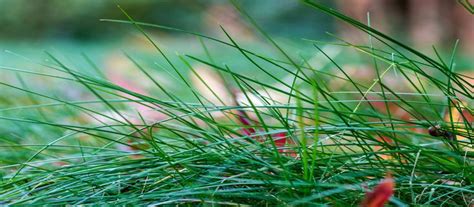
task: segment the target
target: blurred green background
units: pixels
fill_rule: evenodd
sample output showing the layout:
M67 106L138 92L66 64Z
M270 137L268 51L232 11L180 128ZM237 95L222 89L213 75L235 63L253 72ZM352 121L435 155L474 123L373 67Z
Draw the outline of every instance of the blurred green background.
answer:
M130 28L125 28L115 24L99 22L101 18L118 19L124 19L124 15L119 10L116 5L120 5L137 20L145 22L178 27L183 29L200 32L205 32L215 25L212 19L219 21L231 21L228 19L235 19L235 14L227 12L232 8L227 1L217 0L198 0L194 1L182 0L160 0L156 1L144 0L124 0L120 1L108 0L85 1L73 0L50 0L40 1L18 0L0 0L0 23L3 27L0 35L0 39L24 39L28 40L49 39L97 40L121 37L130 32ZM333 31L332 22L330 18L302 5L298 1L276 0L266 0L256 1L246 0L241 2L243 7L259 21L267 31L273 34L291 37L300 36L321 36L322 31Z
M135 53L141 57L149 57L156 60L156 53L140 32L131 25L99 21L103 19L112 19L127 20L126 16L117 8L118 4L125 10L137 21L173 27L203 34L227 40L219 25L223 26L233 37L247 44L253 45L262 42L256 31L233 7L228 1L222 0L160 0L156 1L144 0L85 0L48 0L40 1L18 0L0 0L0 22L2 26L0 34L0 65L7 66L23 67L31 65L17 56L24 56L40 62L45 60L44 51L55 52L63 57L77 61L73 64L84 70L85 65L81 53L87 54L102 69L112 57L123 56L123 52ZM301 38L316 39L329 39L325 32L335 32L334 21L329 17L303 5L297 1L277 0L264 0L258 1L245 0L237 2L263 27L265 31L301 52L306 52L306 48L311 48L311 43L301 48ZM150 28L145 29L163 47L171 53L177 52L198 54L204 52L195 37L182 33ZM226 56L225 52L220 51L220 56ZM328 5L332 5L331 1L326 1Z
M138 31L129 25L100 21L100 19L126 19L116 5L120 5L138 21L174 27L226 39L219 27L221 24L232 35L246 42L259 42L259 36L241 15L225 0L112 0L45 0L41 1L19 0L0 0L0 49L25 52L34 49L35 52L55 48L59 49L81 51L81 47L91 45L105 49L112 45L122 48L117 42L133 45ZM372 0L318 0L321 2L363 22L367 22L367 13L370 13L372 26L382 31L417 47L430 52L432 45L450 50L456 40L460 39L461 56L472 56L474 49L474 17L455 1L437 0L386 0L382 1ZM325 33L327 32L337 35L348 41L366 42L368 38L356 30L306 6L295 0L238 0L238 4L252 16L264 30L275 38L301 44L301 39L328 40L334 39ZM168 43L174 40L186 41L189 36L179 33L153 29L153 34Z
M93 76L106 78L117 84L125 79L138 86L147 90L154 87L144 84L143 78L125 54L128 54L146 69L153 71L154 75L161 77L165 85L174 87L169 67L149 42L133 25L100 21L102 19L113 19L126 20L126 16L117 8L118 4L137 21L173 27L214 37L229 42L219 26L222 25L235 40L246 48L269 57L282 58L278 53L234 7L226 0L86 0L0 0L0 67L2 67L0 81L18 86L22 84L14 70L24 70L53 74L57 72L41 64L52 65L51 59L43 51L48 51L73 69ZM474 50L474 16L455 1L437 0L334 0L322 0L323 3L365 23L370 12L371 26L434 57L433 45L439 49L443 57L449 58L456 40L461 40L457 54L456 71L466 71L468 76L472 76L472 58ZM322 68L335 66L328 64L327 58L315 57L317 52L312 43L302 39L335 41L328 32L353 43L367 45L368 35L338 21L295 0L236 0L238 4L254 18L256 22L296 59L304 58ZM180 61L178 55L192 55L207 60L207 55L199 39L192 35L160 29L145 27L146 31L185 74L189 69ZM209 40L203 40L217 64L227 63L243 73L251 73L256 79L260 75L254 73L255 69L239 52L232 48ZM52 87L55 81L46 80L42 77L20 74L27 86L49 93L67 94L68 98L81 99L82 88L58 88ZM369 68L370 57L361 57L351 49L340 52L336 49L330 48L329 54L345 68ZM24 94L10 88L2 87L0 92L23 98ZM0 106L13 106L17 100L11 100L4 96L0 101ZM21 102L16 104L25 105Z
M109 79L114 79L113 75L125 77L136 73L136 69L125 56L125 52L138 60L146 68L166 68L166 64L153 47L133 25L101 21L101 19L113 19L126 20L125 16L116 5L121 6L137 21L179 28L229 41L219 26L222 25L230 35L247 48L271 56L278 54L246 19L226 0L156 0L45 0L41 1L19 0L0 0L0 66L12 67L28 70L42 70L38 63L51 64L43 51L50 52L75 69L97 76L95 67L102 71ZM435 0L426 1L422 0L387 0L383 1L371 0L318 0L362 22L366 22L370 12L371 26L435 57L432 46L436 46L444 57L449 57L456 40L460 40L456 70L465 71L473 70L471 60L474 49L474 17L455 1ZM302 39L334 41L330 33L356 44L366 44L369 36L297 1L287 0L241 0L236 2L255 19L259 25L296 58L312 59L317 51L311 43ZM159 29L145 27L146 31L174 61L180 62L176 54L189 54L204 58L206 55L199 39L191 35ZM204 40L212 56L216 56L218 63L234 64L242 72L253 70L239 52L211 41ZM362 63L366 60L362 59L352 51L347 51L344 55L334 56L335 60L342 59L343 63ZM17 83L14 73L3 71L0 81ZM38 81L32 79L28 84L34 84ZM181 64L178 68L186 70L185 66ZM37 88L48 88L47 84Z

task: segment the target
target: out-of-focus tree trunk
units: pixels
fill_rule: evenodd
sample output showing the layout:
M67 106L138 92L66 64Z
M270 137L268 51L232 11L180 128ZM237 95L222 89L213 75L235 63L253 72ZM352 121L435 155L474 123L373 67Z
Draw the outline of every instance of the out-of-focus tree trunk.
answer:
M454 9L453 16L455 28L456 35L460 40L460 44L461 48L465 53L469 55L474 56L474 14L472 14L463 7L459 5L455 5L457 6Z
M403 34L406 33L416 47L423 49L430 49L433 44L438 47L443 46L452 46L456 39L460 39L461 47L465 53L470 54L474 53L474 16L461 5L454 0L338 0L337 5L343 13L362 22L367 22L367 12L370 12L372 27L383 32ZM338 27L340 35L346 40L356 43L366 42L367 38L366 34L345 23L341 23Z
M245 40L249 41L254 40L254 35L250 29L246 26L240 16L238 11L230 5L221 3L223 4L212 4L206 9L204 21L208 28L210 30L214 32L222 37L226 37L219 27L216 27L216 25L220 25L224 27L226 31L234 37L238 37L241 40Z
M441 15L441 10L447 8L442 8L442 1L446 0L409 0L409 22L407 22L409 26L409 32L412 40L416 46L423 48L428 48L439 43L445 37L447 31L442 27L447 25L446 15Z
M383 6L384 6L381 1L367 0L338 0L337 5L342 11L346 15L358 20L358 21L368 23L367 13L370 12L371 20L371 26L378 29L378 30L385 31L387 27L385 25L385 16ZM353 42L358 43L367 41L368 35L352 26L345 23L340 23L342 24L338 24L338 30L343 39Z

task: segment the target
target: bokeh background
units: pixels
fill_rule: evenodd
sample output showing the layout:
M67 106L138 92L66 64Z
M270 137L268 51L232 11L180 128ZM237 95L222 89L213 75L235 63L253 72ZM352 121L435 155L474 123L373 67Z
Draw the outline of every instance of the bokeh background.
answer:
M214 37L228 41L220 26L224 28L232 37L249 49L271 56L277 53L249 22L228 1L218 0L161 0L157 1L143 0L90 0L86 1L74 0L48 0L40 1L18 0L0 0L0 66L4 67L0 80L17 85L27 83L33 88L51 92L60 88L50 87L52 83L31 76L27 77L4 69L36 70L51 74L55 73L40 64L52 64L45 51L50 52L70 67L97 77L101 76L125 87L148 88L142 77L125 54L137 59L144 68L151 68L164 83L172 86L173 82L168 76L167 65L150 43L133 25L102 21L100 19L113 19L126 20L125 16L116 5L121 6L137 21L173 27ZM371 26L436 58L432 45L436 47L443 57L449 58L456 41L460 40L456 53L456 70L472 76L472 59L474 52L474 15L454 0L339 0L335 1L323 0L321 2L363 22L370 22ZM258 24L296 58L302 57L312 61L317 50L305 39L332 42L335 36L356 44L367 45L369 36L344 23L340 22L297 1L279 0L241 0L237 3L253 17ZM180 62L178 55L190 54L200 57L206 56L201 40L192 35L161 29L146 28L146 31L174 61ZM238 70L251 72L248 63L236 50L203 39L211 54L220 63L234 64ZM350 51L343 53L333 51L333 58L343 60L349 71L353 68L370 67L363 62L368 59L362 59ZM72 88L68 88L67 95L73 98L81 93ZM355 70L354 75L367 76L360 70ZM5 88L0 88L4 95L8 93ZM186 71L186 66L182 64L178 67ZM3 103L13 102L4 98ZM319 64L322 68L327 65Z
M87 71L96 68L112 78L132 76L136 71L124 55L128 53L140 58L147 67L155 67L156 62L163 63L152 46L133 25L101 21L101 19L113 19L126 20L125 15L116 7L119 5L138 21L173 27L214 37L229 41L219 26L222 25L231 36L247 47L272 55L274 51L261 36L229 2L224 0L161 0L157 1L143 0L48 0L40 1L18 0L0 0L0 65L25 69L42 68L37 65L47 59L44 51L54 53L78 70ZM456 71L471 71L474 51L474 15L454 0L339 0L335 1L321 0L325 4L363 22L370 20L371 26L435 57L432 46L436 47L445 57L449 57L457 39L458 41ZM241 0L237 3L251 15L262 28L297 57L313 58L315 50L311 43L303 40L335 41L333 35L356 44L367 44L369 36L348 25L308 7L298 1L278 0ZM147 28L146 31L172 56L177 53L182 54L204 55L204 50L196 37L187 34L165 30ZM245 70L246 66L240 55L230 48L214 47L213 42L207 42L211 55L218 55L221 62L229 62L239 65L240 70ZM16 81L15 75L2 72L1 81ZM344 54L344 60L354 57L361 62L353 54ZM93 68L91 62L95 64Z
M124 19L124 16L116 6L118 3L139 21L178 27L187 30L211 34L220 32L217 25L221 24L237 36L243 36L249 38L254 35L253 31L227 1L217 0L198 0L194 1L180 0L161 0L157 1L141 0L123 0L119 1L105 0L90 1L68 0L51 0L39 1L17 0L0 0L0 25L2 25L0 36L2 42L12 42L19 43L23 42L54 41L90 41L94 42L127 37L134 31L116 24L100 22L99 19L107 18L112 19ZM408 41L425 47L433 45L444 46L451 44L456 39L461 39L462 47L471 52L474 44L474 17L456 1L436 0L386 0L382 1L366 0L342 0L334 1L322 0L328 5L334 7L359 20L367 23L367 12L371 13L373 27L388 33L398 35ZM353 29L344 25L340 25L334 20L303 5L297 1L275 0L263 0L259 1L243 0L239 2L263 27L269 33L279 37L292 38L300 38L304 37L318 39L327 37L324 32L337 32L350 39L366 39L366 37L358 37Z

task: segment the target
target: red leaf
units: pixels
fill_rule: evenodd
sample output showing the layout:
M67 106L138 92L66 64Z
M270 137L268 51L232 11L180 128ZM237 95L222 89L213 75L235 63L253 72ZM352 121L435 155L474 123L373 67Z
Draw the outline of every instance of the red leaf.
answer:
M256 130L252 127L251 121L244 116L246 115L244 111L238 110L238 120L245 126L242 130L245 135L249 136L256 133Z
M287 136L286 132L282 132L274 134L273 135L272 137L275 138L274 141L276 146L278 147L282 147L286 144L287 140L286 136Z
M388 174L386 178L379 183L374 189L373 191L367 193L365 197L365 198L361 204L362 207L383 207L384 205L394 193L395 182L394 181L390 174Z

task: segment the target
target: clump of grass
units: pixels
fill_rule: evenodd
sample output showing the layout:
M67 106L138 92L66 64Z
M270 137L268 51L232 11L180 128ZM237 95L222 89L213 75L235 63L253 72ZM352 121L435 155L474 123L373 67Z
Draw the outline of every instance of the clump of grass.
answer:
M342 40L332 46L313 40L304 40L313 46L319 61L327 64L317 66L308 58L291 53L265 33L251 17L234 4L278 54L271 56L257 53L247 49L222 27L226 40L174 28L136 21L124 11L127 20L102 20L132 25L152 44L175 80L176 87L184 88L188 95L180 96L171 88L167 88L131 55L126 56L143 76L156 86L156 96L139 93L117 85L101 76L87 74L71 67L54 54L47 53L50 63L42 65L55 72L46 73L1 67L17 73L70 82L84 89L91 99L74 101L29 88L25 83L19 86L2 81L3 86L25 93L32 101L32 105L2 109L2 120L27 135L34 134L50 143L36 144L6 139L4 147L17 154L16 161L5 159L1 170L4 174L0 189L0 200L5 204L72 205L85 204L140 204L144 205L185 204L210 205L360 205L367 191L390 172L396 185L395 192L389 201L393 205L473 205L473 183L472 78L455 71L456 45L448 59L435 49L435 57L431 57L391 37L325 6L309 1L303 1L309 6L352 25L369 34L369 45L358 45ZM179 55L175 62L147 33L145 29L164 29L199 37L206 56ZM347 70L347 60L338 60L326 50L335 46L347 49L348 55L361 54L363 65L373 77L363 80ZM233 49L253 69L250 75L241 72L232 65L219 62L219 51L215 51L207 44L216 44ZM6 113L21 110L37 110L38 115ZM149 113L159 113L161 118L149 120ZM64 113L55 119L46 113ZM45 134L34 131L33 126L49 132ZM60 117L72 118L76 123ZM194 77L194 83L187 75ZM260 79L254 78L258 72Z

